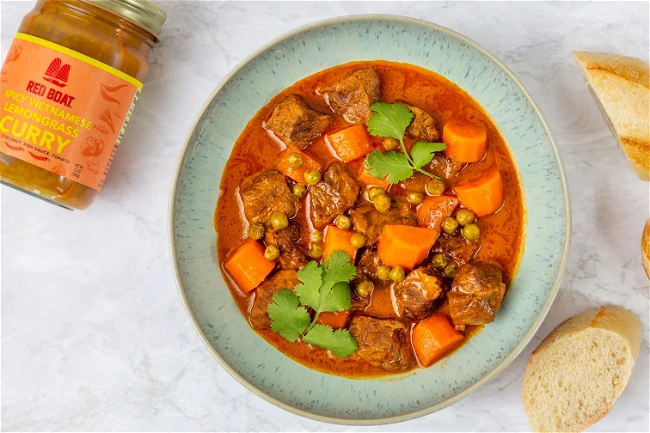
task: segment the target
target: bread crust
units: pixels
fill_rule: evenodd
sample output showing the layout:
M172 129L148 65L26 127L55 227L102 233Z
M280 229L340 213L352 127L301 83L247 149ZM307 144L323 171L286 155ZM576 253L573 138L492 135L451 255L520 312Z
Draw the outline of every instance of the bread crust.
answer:
M640 59L604 53L580 52L573 52L574 56L581 67L586 81L607 121L613 133L617 138L630 163L641 180L650 180L650 66Z
M611 333L621 337L626 343L632 362L632 366L624 379L616 398L620 395L627 384L634 364L639 354L641 342L641 323L635 314L620 307L604 306L597 310L590 310L567 320L554 329L531 354L525 369L523 384L523 402L530 426L533 431L547 431L549 427L537 424L536 408L530 404L531 397L538 397L534 392L536 382L541 372L536 367L553 355L554 346L566 340L583 338L593 340L595 334L593 330L605 331L600 336ZM597 411L591 413L589 418L580 423L576 420L572 426L571 431L582 431L587 429L610 411L616 399L612 401L602 402ZM572 365L566 365L566 369L571 369ZM588 394L580 397L589 398Z

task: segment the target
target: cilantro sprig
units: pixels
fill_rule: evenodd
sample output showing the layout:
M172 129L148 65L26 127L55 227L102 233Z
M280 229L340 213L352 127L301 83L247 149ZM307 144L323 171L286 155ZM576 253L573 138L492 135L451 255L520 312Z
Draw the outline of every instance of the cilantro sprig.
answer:
M383 153L375 150L366 157L364 164L370 175L378 179L386 178L390 184L395 184L407 179L416 171L433 178L438 177L422 169L426 165L433 159L434 153L446 149L446 143L417 142L413 147L409 155L404 144L404 135L414 116L410 109L401 103L391 104L378 102L371 105L372 115L368 122L368 129L371 135L376 136L395 138L400 142L401 152L391 151Z
M340 329L335 331L329 326L316 323L320 313L325 312L333 313L351 308L351 294L348 282L353 278L356 272L356 267L350 263L350 256L342 250L336 250L320 265L314 261L309 262L305 267L297 272L300 283L295 286L293 291L286 289L281 290L273 296L273 301L266 310L272 321L271 329L281 335L289 341L293 342L301 338L305 342L331 351L334 355L345 358L354 353L358 347L357 342L347 329ZM315 313L313 320L306 307L313 309Z

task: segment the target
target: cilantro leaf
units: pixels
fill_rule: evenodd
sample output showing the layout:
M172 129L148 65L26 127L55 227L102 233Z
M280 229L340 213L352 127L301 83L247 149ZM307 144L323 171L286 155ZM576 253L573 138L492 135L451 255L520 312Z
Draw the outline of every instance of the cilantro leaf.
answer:
M273 331L277 332L290 342L295 342L307 328L311 322L311 318L305 307L300 306L300 300L290 289L282 289L273 296L273 302L267 307L267 312L272 321L271 328Z
M432 160L434 152L438 152L444 150L448 146L444 143L417 142L411 150L411 156L416 168L420 168L427 164Z
M324 269L323 276L323 280L321 288L321 293L329 290L336 284L340 282L347 282L356 276L356 267L351 262L350 256L345 252L341 250L337 250L332 252L322 265Z
M333 286L330 290L325 291L322 293L320 307L320 312L330 312L334 313L351 308L351 293L349 284L346 282L339 282Z
M376 136L390 137L399 140L402 152L390 152L382 153L378 151L374 151L367 156L364 162L365 167L371 176L378 179L386 178L390 184L396 184L412 176L415 170L432 178L437 177L421 169L432 160L434 152L446 149L446 144L440 143L418 142L413 148L410 154L406 150L404 142L404 135L414 116L413 112L406 106L398 103L392 104L377 102L370 106L373 113L368 122L368 130L371 135Z
M294 291L299 298L301 303L310 307L316 310L318 308L320 300L319 292L322 282L322 277L323 269L314 261L310 261L305 267L297 272L298 279L302 282L294 287Z
M414 169L410 164L407 156L403 153L391 151L383 153L379 151L374 151L366 157L364 164L371 176L380 179L385 178L391 184L396 184L412 176Z
M351 262L350 256L342 250L336 250L320 265L315 261L310 261L304 268L297 272L300 283L295 286L295 293L288 289L279 290L273 297L273 302L267 307L267 313L272 320L271 329L281 335L290 342L295 342L302 336L304 341L329 350L337 356L346 357L355 351L357 347L356 341L348 331L341 330L334 332L327 326L316 324L319 312L337 312L351 308L351 296L350 287L348 283L356 274L356 268ZM305 306L311 307L317 313L313 319Z
M413 113L404 105L400 104L392 104L377 102L371 105L370 108L374 113L368 122L368 129L371 135L375 136L390 137L402 141L405 132L414 117Z
M330 350L335 355L341 358L346 358L355 352L358 348L357 342L347 329L340 329L335 331L329 326L317 324L303 337L303 341L318 347Z

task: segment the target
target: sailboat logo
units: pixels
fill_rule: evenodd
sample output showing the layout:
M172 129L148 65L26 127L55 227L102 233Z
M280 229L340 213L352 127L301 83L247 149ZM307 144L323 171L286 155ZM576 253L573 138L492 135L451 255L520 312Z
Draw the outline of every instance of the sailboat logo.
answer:
M70 70L70 64L64 64L60 58L55 58L50 64L45 73L43 79L57 86L62 88L67 86L68 79Z

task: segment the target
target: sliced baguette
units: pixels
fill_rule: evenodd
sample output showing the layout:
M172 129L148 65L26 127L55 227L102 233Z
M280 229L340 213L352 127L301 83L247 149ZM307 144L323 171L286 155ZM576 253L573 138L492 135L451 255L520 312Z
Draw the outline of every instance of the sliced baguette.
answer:
M616 136L633 168L639 177L644 180L650 180L650 66L640 59L604 53L574 52L577 62L581 66L585 79L608 123L612 132Z
M643 269L645 269L645 273L650 280L650 219L645 222L645 226L643 229L643 233L641 236L641 259L643 262Z
M607 414L627 385L640 349L641 339L641 325L636 315L619 307L604 306L598 310L588 311L566 321L553 330L532 353L525 370L523 385L523 402L531 430L547 432L583 431Z

